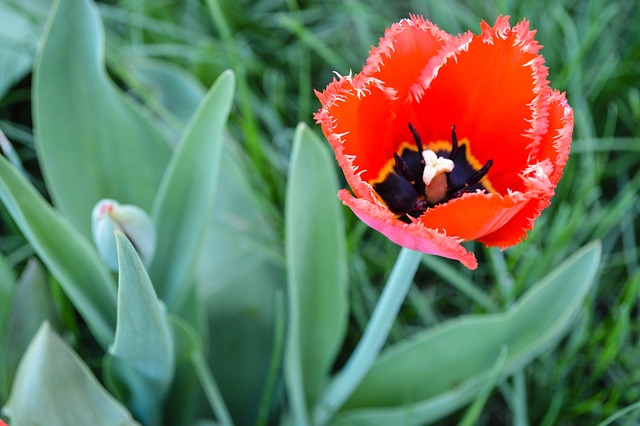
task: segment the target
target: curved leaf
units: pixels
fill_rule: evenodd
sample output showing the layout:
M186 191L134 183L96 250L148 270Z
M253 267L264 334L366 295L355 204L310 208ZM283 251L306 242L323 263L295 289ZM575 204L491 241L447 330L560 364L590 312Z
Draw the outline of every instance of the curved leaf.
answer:
M52 9L34 71L34 105L36 148L47 186L54 203L83 235L90 239L90 213L97 201L104 198L112 198L123 204L133 204L149 211L171 153L170 144L147 116L113 84L107 75L104 64L104 39L103 28L95 5L90 0L57 0Z
M268 376L280 373L282 346L278 347L275 330L279 312L276 304L277 294L284 294L285 275L282 261L281 244L276 227L266 214L268 203L260 202L264 197L264 187L252 184L249 169L245 167L240 149L234 140L227 137L223 151L218 192L206 235L197 270L198 292L205 301L210 337L205 350L211 370L236 425L258 424L260 416L265 414L259 409L263 396L280 389L280 382L270 387Z
M0 155L0 198L25 237L52 274L56 277L64 291L81 315L100 344L105 348L113 341L116 319L116 286L109 272L99 259L95 249L63 218L56 214L35 189Z
M175 136L176 144L183 130L202 101L206 93L206 87L196 78L173 63L143 58L132 58L124 64L131 77L143 87L143 93L149 104L150 108L162 118L170 134Z
M171 331L165 308L154 292L153 286L135 249L129 240L121 232L115 231L118 250L119 278L118 289L118 317L114 342L109 352L121 363L115 368L122 368L126 375L123 380L131 386L131 405L137 415L147 423L159 415L160 404L163 400L173 377L175 356Z
M285 364L285 374L290 397L294 399L293 406L294 417L299 421L304 421L306 407L314 401L326 379L336 355L342 343L348 320L348 287L345 232L341 206L336 196L338 184L333 161L321 141L303 123L296 130L287 187L287 195L285 211L286 229L286 258L289 298L289 324Z
M16 279L15 274L6 258L0 253L0 335L4 329L4 325L9 311L16 283Z
M9 344L9 335L11 327L11 308L16 285L16 280L15 275L5 257L0 254L0 400L6 400L9 390L9 386L14 369L12 369L8 360L11 347Z
M106 392L84 363L63 340L52 331L49 325L45 321L31 342L18 368L9 400L4 410L11 419L11 424L74 425L133 425L137 424L123 406Z
M32 257L27 264L16 287L11 308L7 310L7 323L0 344L0 398L5 395L5 388L8 395L8 387L12 382L20 360L24 353L29 343L37 332L43 321L48 321L55 329L59 325L60 320L46 280L44 269L36 259Z
M0 99L4 96L10 87L29 73L32 67L36 49L51 0L6 0L0 3Z
M217 186L221 153L224 137L224 132L234 93L235 77L230 70L221 75L213 85L187 127L167 169L157 196L152 213L158 232L157 249L149 271L159 296L172 311L189 293L192 276L202 244L206 226L210 218Z
M472 400L482 389L483 384L492 378L491 370L504 346L509 352L503 368L503 376L513 372L556 343L567 330L593 284L600 258L600 243L592 243L580 250L533 287L506 313L467 317L446 322L391 347L382 355L345 406L335 424L353 425L423 424L439 419Z
M198 378L192 363L192 359L203 347L201 335L186 321L179 317L169 314L168 319L171 327L175 356L175 374L164 405L164 415L163 420L164 424L193 424L200 411L196 408L202 401L202 387L198 382Z

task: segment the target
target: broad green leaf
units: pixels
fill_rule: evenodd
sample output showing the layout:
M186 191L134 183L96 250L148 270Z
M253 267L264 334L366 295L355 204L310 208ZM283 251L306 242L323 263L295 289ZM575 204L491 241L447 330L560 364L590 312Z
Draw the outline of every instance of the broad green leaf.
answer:
M95 250L66 220L55 212L40 195L4 158L0 156L0 198L25 237L51 273L56 277L64 291L83 318L100 344L105 348L112 342L116 323L116 286L109 272L99 259Z
M108 77L104 63L104 31L95 4L89 0L57 0L54 4L35 66L33 92L36 141L36 149L48 189L56 206L86 238L90 238L90 211L99 199L112 198L123 204L133 204L149 211L171 154L170 144L145 112L121 92Z
M466 411L464 416L458 426L472 426L478 424L483 409L494 387L495 387L499 380L508 355L506 347L502 346L500 352L500 353L495 362L477 395L474 402L469 407Z
M0 98L2 98L10 87L24 77L32 68L38 41L46 18L46 13L51 4L51 0L4 0L0 5Z
M8 316L6 326L0 342L0 399L8 394L8 387L12 382L19 362L29 343L33 338L43 321L49 322L55 330L60 322L54 302L48 288L44 270L39 262L34 258L29 260L22 274L15 290L12 306L6 312Z
M191 325L180 317L169 315L169 322L171 326L176 362L174 379L166 399L163 418L164 424L193 424L198 414L197 404L205 398L201 397L202 389L191 361L197 351L202 351L202 338Z
M277 354L282 351L282 346L275 347L276 294L284 292L285 278L282 262L281 242L275 224L264 215L269 205L261 201L265 192L258 182L252 185L248 169L243 167L242 154L233 140L226 139L220 174L220 182L213 213L210 220L196 275L201 296L206 303L210 339L206 347L211 370L236 425L256 424L263 396L273 392L267 380L274 364L277 374L281 364Z
M176 143L183 130L202 101L206 93L206 88L195 77L174 64L167 62L142 58L131 58L124 65L134 79L143 87L143 96L148 103L154 102L148 106L163 119L171 134L175 136Z
M305 418L304 406L312 403L321 389L342 343L348 320L347 267L345 233L341 206L336 196L338 185L334 164L323 143L302 123L296 130L288 179L285 213L285 243L289 298L289 324L285 362L285 375L290 397L307 399L293 404L294 417L299 420Z
M208 357L212 372L224 397L229 410L236 424L256 424L257 412L263 394L274 351L274 339L275 294L278 287L278 279L282 279L282 271L267 262L263 262L246 266L237 274L237 280L231 285L225 287L211 297L209 301L211 343Z
M137 424L123 406L110 395L106 391L96 379L85 364L61 338L44 322L34 337L19 365L9 400L3 410L10 418L10 423L17 425L90 425L94 426L131 425Z
M509 351L502 370L504 376L524 366L543 351L553 346L568 329L594 282L600 258L600 243L593 243L584 247L534 286L506 313L472 316L448 321L393 346L384 352L344 407L334 424L355 425L423 424L434 421L452 412L475 398L486 382L492 380L491 370L499 358L503 346Z
M230 70L221 75L213 85L187 127L167 169L157 196L152 213L158 233L156 254L149 270L159 296L172 311L180 304L189 293L194 272L207 224L210 219L217 186L221 153L224 139L224 132L234 93L235 77Z
M249 162L243 157L243 152L236 141L227 136L223 150L218 189L213 214L211 215L196 272L196 279L200 283L204 294L207 298L228 285L242 285L243 280L239 277L245 275L248 269L259 268L265 263L283 265L282 241L277 229L278 225L270 218L282 215L269 204L264 195L266 191L263 182L254 182ZM276 280L279 285L283 280L280 275Z
M118 250L119 273L118 294L118 312L115 339L110 351L116 362L115 369L127 375L121 379L130 386L130 405L134 413L146 423L154 424L160 415L160 405L164 400L173 376L175 365L175 357L170 327L165 306L158 299L144 267L134 247L122 233L116 230L116 239Z

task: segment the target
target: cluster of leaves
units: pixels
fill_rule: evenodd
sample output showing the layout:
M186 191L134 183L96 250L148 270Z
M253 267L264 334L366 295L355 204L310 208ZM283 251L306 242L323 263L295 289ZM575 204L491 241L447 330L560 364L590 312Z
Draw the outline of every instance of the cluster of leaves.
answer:
M95 5L87 1L60 0L47 25L51 0L8 1L0 4L0 128L11 142L0 140L7 161L0 157L0 327L0 403L12 414L61 412L60 423L81 424L74 409L59 410L71 401L94 401L83 408L88 424L130 422L180 424L216 413L218 421L245 424L274 422L284 412L299 420L320 398L333 370L341 368L363 331L398 249L360 224L336 205L336 172L320 140L298 121L309 123L316 106L311 89L325 87L334 69L344 75L358 67L386 26L410 13L422 14L452 33L476 28L481 17L491 22L500 12L530 19L543 46L554 87L566 90L577 117L573 153L551 208L544 212L527 242L505 252L480 249L481 267L472 274L445 260L426 256L400 318L391 332L390 346L336 418L344 424L434 421L452 413L448 421L527 424L589 423L624 415L630 424L638 420L638 321L639 270L637 233L639 174L638 137L640 125L638 5L623 1L497 2L480 6L456 2L408 2L400 8L389 2L206 1L166 2L125 0ZM119 237L120 272L116 278L103 267L90 244L90 211L94 203L105 196L141 206L151 213L159 232L158 253L147 273L126 238ZM597 289L590 287L599 252L593 245L545 279L548 272L592 239L602 239L603 262ZM44 379L51 383L39 391L61 398L34 410L29 401L42 401L29 385ZM76 393L60 392L72 378L80 378ZM469 401L475 401L467 411L454 412Z

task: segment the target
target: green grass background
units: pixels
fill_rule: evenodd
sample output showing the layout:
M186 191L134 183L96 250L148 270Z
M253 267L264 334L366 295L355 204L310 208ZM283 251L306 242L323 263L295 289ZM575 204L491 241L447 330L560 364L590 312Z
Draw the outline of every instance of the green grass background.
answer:
M265 197L273 224L281 230L286 176L294 128L301 120L313 126L312 114L320 107L312 91L324 89L334 73L358 72L386 27L411 13L422 15L454 35L469 29L478 34L481 18L492 23L499 14L510 14L512 24L526 17L535 29L550 72L551 86L565 92L575 112L575 127L571 155L551 207L544 211L527 241L504 252L472 245L481 265L473 273L450 261L427 256L391 337L393 341L448 318L467 313L479 313L507 307L520 294L578 248L594 239L602 239L604 259L595 291L569 336L553 351L538 358L525 371L498 387L488 402L480 420L486 424L595 424L629 410L619 424L638 424L640 414L640 380L639 237L640 134L640 3L634 0L474 1L426 0L415 1L311 0L214 1L123 0L98 3L107 30L107 60L111 76L141 102L150 101L153 95L131 86L127 62L136 58L157 58L178 64L207 86L224 70L232 67L238 78L238 91L228 130L244 147L254 183L267 182ZM345 356L357 341L399 249L355 219L347 209L353 319L344 351ZM30 98L31 78L28 72L12 83L0 101L0 127L14 144L23 165L38 188L46 193L34 154ZM18 271L33 253L0 206L0 251ZM461 415L452 415L444 424L455 423Z

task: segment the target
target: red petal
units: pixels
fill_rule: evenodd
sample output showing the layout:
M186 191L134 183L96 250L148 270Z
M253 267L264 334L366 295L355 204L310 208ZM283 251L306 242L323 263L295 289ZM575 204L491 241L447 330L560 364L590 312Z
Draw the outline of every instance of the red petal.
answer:
M366 224L384 235L392 241L400 246L425 253L457 260L470 269L477 269L477 262L473 253L468 253L460 243L460 239L449 236L443 231L427 228L419 221L409 224L396 219L386 206L353 197L349 191L343 189L339 191L338 195L342 202L350 208Z
M416 122L420 119L397 116L398 112L405 102L416 80L424 74L437 73L437 68L450 57L462 50L468 40L451 36L423 18L413 17L396 24L388 29L377 48L372 49L367 65L362 72L353 77L346 76L332 82L323 93L316 93L323 106L315 116L338 156L350 156L350 166L356 169L363 181L370 181L378 177L380 169L389 161L401 142L412 139L407 126L409 121ZM361 196L359 189L354 187L355 182L347 176L348 181L357 195Z
M532 229L534 221L540 214L543 209L547 207L550 203L548 198L542 198L529 201L511 220L508 224L490 234L478 239L478 241L488 246L497 246L503 249L519 243L526 237L526 233Z
M323 93L318 95L323 107L315 116L317 122L321 124L323 131L333 148L349 183L358 196L364 196L358 186L362 180L368 181L377 177L379 170L388 162L396 148L389 143L380 143L384 141L392 141L391 128L390 124L393 118L388 112L395 96L393 91L384 89L377 80L359 75L354 78L344 77L331 83Z
M491 246L498 246L504 249L518 243L525 238L527 232L532 229L535 221L542 211L550 204L550 200L554 193L554 189L561 176L569 154L572 132L574 123L573 112L567 103L565 95L555 91L549 100L551 106L549 110L549 131L541 140L540 145L537 149L537 159L542 163L546 162L552 164L552 170L546 174L548 178L547 189L543 182L538 187L541 193L538 199L530 201L512 220L500 229L479 239L483 244Z
M514 217L527 203L529 199L520 194L515 194L504 197L496 194L478 193L469 193L428 210L418 218L427 228L440 229L446 230L447 234L467 241L476 239L500 229Z
M548 131L540 138L539 145L534 148L535 158L540 162L548 160L553 164L553 170L550 174L549 178L554 186L558 183L569 155L574 123L573 111L568 104L565 94L554 90L547 101L549 105L548 114Z
M510 30L507 18L499 18L493 29L483 22L481 35L473 37L467 52L460 53L440 68L435 79L420 82L423 94L419 102L409 105L422 120L415 126L426 141L450 140L451 125L456 125L458 138L469 138L472 153L482 164L492 159L494 163L489 175L494 188L503 195L509 190L521 192L524 188L518 173L527 168L532 141L540 125L544 127L546 114L544 101L550 92L546 79L547 69L542 64L543 58L537 54L540 47L533 38L534 32L528 30L528 23L524 21Z
M496 194L474 193L472 194L465 194L461 197L452 200L429 209L420 217L420 221L428 228L447 230L447 234L467 241L474 240L498 230L511 220L530 200L521 194L516 194L504 197Z
M435 59L436 63L440 64L445 61L438 53L447 45L455 41L454 37L440 29L432 23L420 17L411 15L410 19L405 19L387 29L383 38L381 38L379 46L371 50L367 63L362 72L363 75L371 76L383 82L386 87L394 89L399 100L405 99L410 88L418 79L427 65Z

